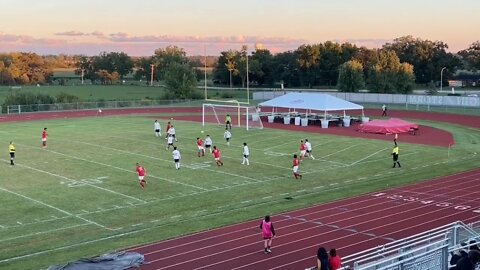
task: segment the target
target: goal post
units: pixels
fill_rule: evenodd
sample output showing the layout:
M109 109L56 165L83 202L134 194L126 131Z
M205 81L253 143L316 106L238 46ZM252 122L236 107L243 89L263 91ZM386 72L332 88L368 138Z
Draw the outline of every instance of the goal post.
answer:
M263 129L263 124L259 115L255 107L251 106L243 106L239 104L235 105L216 104L210 103L204 103L202 106L202 126L205 126L206 123L212 123L220 125L226 125L225 120L228 114L232 120L231 125L244 128L247 130L254 129Z

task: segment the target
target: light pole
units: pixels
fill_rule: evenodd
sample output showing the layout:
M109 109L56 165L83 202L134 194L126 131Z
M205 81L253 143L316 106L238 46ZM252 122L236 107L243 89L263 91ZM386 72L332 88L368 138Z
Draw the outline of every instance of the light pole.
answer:
M85 69L81 69L81 85L84 85L84 73Z
M149 65L151 66L151 76L150 80L151 78L150 82L150 86L153 86L154 70L154 64Z
M442 92L443 86L443 72L446 68L447 67L443 67L441 70L441 74L440 85L440 92Z

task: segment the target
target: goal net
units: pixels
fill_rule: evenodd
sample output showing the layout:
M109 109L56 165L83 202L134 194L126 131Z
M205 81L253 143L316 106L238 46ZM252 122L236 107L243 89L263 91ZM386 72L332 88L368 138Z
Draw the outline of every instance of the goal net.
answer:
M215 104L208 103L203 105L202 110L202 124L204 127L205 123L215 123L219 125L226 125L226 120L227 114L231 119L231 123L232 127L240 127L248 129L263 129L263 125L260 116L255 107L249 106L251 107L237 105L233 105Z

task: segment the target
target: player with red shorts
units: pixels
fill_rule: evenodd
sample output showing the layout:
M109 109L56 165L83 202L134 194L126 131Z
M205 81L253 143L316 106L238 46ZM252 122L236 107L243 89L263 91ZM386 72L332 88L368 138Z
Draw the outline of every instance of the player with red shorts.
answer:
M44 128L43 132L42 133L42 148L47 148L47 136L48 138L47 128Z
M166 140L169 134L168 132L169 130L172 126L171 122L169 122L171 121L167 122L166 131L166 136L165 138Z
M217 146L213 146L213 150L212 154L214 158L217 165L218 166L223 166L223 161L222 163L221 158L220 151L215 147Z
M197 137L197 141L198 153L198 157L206 155L205 154L205 150L203 144L203 140L201 138Z
M303 140L301 140L300 149L300 160L304 161L303 160L306 154L306 150L307 150L306 146Z
M136 163L136 171L138 175L139 182L142 188L144 188L146 184L147 183L145 179L146 173L146 172L145 168L138 163Z
M296 154L294 155L293 164L293 174L295 178L296 179L300 178L301 180L302 176L302 175L298 173L299 164L299 160Z

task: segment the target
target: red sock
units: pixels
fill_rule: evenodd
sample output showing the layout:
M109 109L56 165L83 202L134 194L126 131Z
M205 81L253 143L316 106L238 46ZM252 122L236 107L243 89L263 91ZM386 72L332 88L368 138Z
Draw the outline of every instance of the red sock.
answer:
M145 185L144 181L141 181L140 184L143 189L145 186Z

